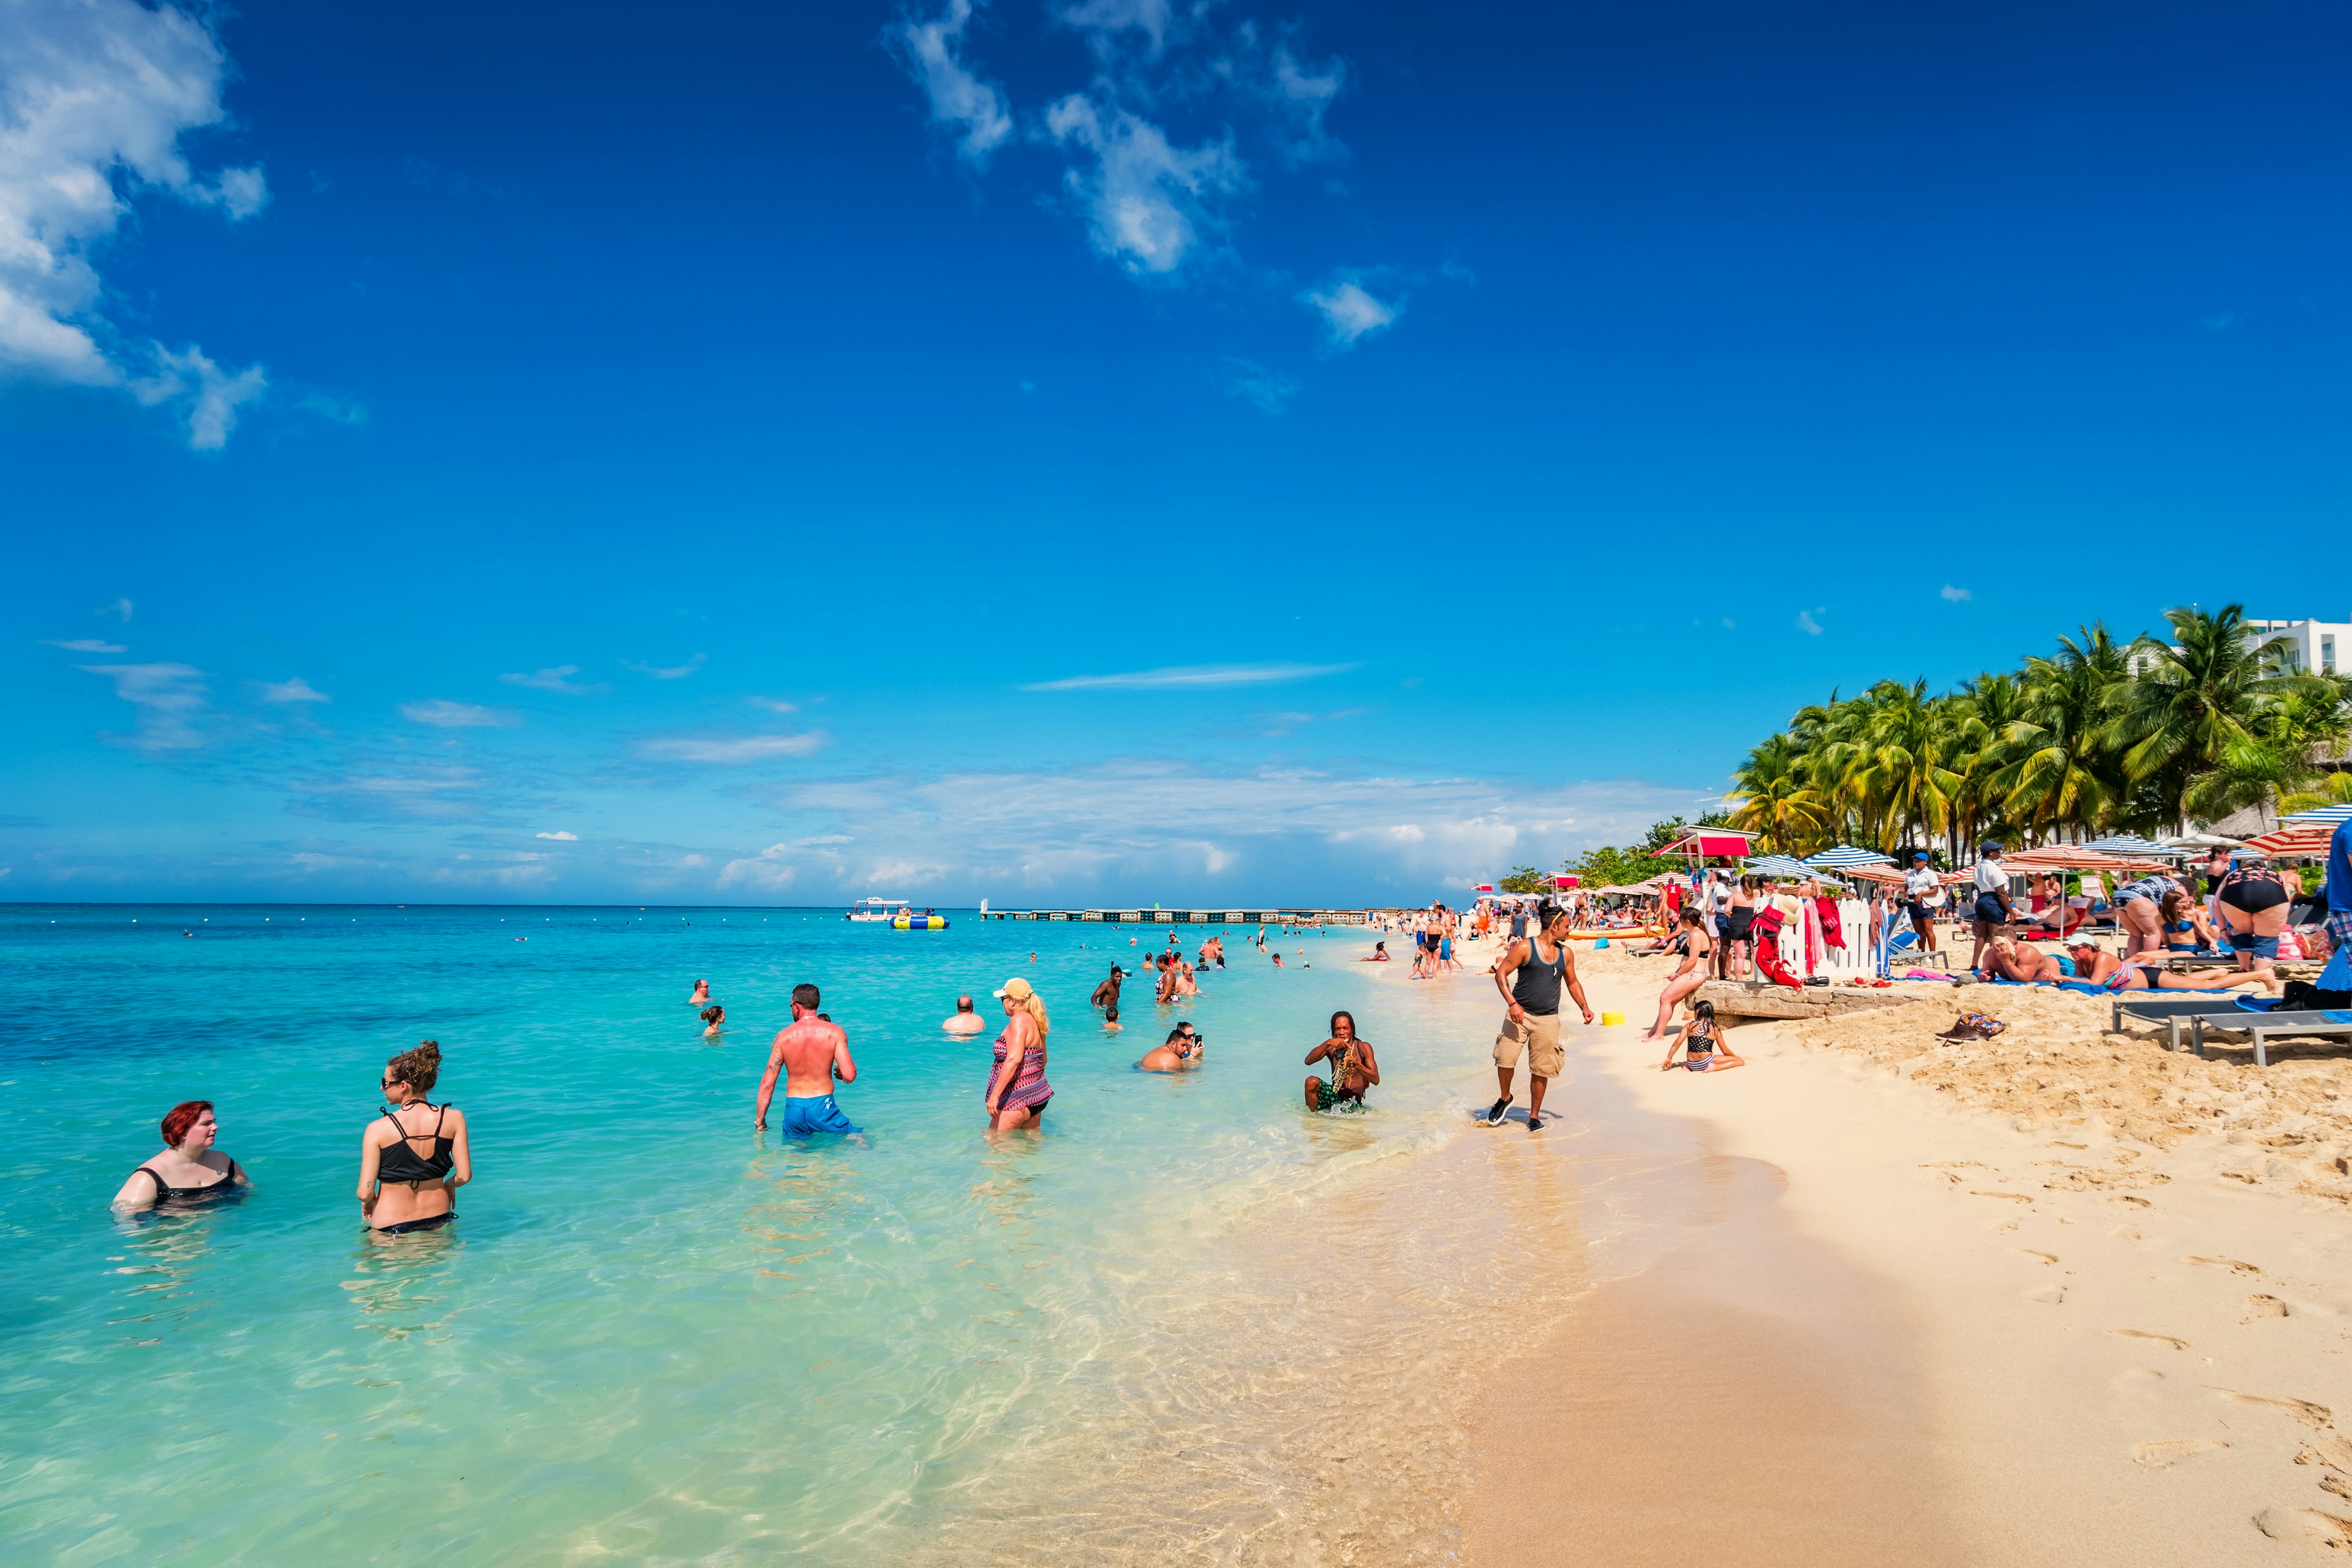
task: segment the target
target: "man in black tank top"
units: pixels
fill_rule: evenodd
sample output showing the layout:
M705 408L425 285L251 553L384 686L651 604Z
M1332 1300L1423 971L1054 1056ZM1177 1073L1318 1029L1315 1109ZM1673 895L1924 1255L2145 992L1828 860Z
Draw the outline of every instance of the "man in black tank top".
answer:
M1507 1003L1507 1015L1493 1050L1501 1094L1486 1117L1489 1126L1501 1123L1511 1102L1514 1072L1523 1052L1528 1056L1530 1077L1529 1130L1540 1131L1543 1099L1549 1080L1559 1075L1565 1061L1560 1043L1559 999L1564 988L1574 999L1589 1026L1594 1016L1577 975L1567 936L1571 922L1568 912L1546 905L1540 910L1534 940L1513 942L1495 970L1497 987Z

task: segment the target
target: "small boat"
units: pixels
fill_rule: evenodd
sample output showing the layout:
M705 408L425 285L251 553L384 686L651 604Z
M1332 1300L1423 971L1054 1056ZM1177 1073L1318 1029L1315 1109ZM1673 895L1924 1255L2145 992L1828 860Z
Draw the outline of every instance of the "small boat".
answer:
M876 898L859 900L844 916L846 921L860 923L894 924L898 919L911 912L909 900Z

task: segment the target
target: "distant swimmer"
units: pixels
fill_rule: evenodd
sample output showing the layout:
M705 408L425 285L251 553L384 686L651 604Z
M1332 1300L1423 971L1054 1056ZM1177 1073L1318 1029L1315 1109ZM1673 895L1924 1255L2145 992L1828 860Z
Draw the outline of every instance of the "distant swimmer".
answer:
M758 1093L755 1112L755 1129L764 1129L781 1069L786 1076L786 1093L782 1131L784 1137L803 1137L817 1133L854 1134L861 1131L850 1123L834 1099L833 1082L856 1082L856 1068L843 1030L819 1011L820 993L814 984L795 985L790 1005L793 1022L776 1035Z
M393 1106L363 1130L358 1194L365 1225L381 1235L436 1228L455 1218L454 1191L471 1181L469 1144L465 1113L449 1105L434 1106L425 1099L436 1082L442 1055L436 1042L429 1040L390 1059L380 1086Z
M218 1130L213 1101L194 1100L176 1104L160 1123L164 1152L135 1169L115 1196L110 1206L121 1209L173 1206L250 1187L252 1182L233 1159L214 1148Z
M720 1034L725 1016L724 1005L714 1004L701 1012L700 1016L707 1026L703 1032L706 1037L716 1037Z
M1670 1070L1678 1065L1695 1072L1730 1070L1747 1065L1728 1046L1717 1021L1714 1003L1701 999L1691 1005L1694 1016L1670 1046L1660 1070ZM1677 1050L1686 1058L1679 1064L1675 1060Z
M1009 1023L994 1044L993 1058L984 1095L984 1104L992 1127L999 1131L1039 1126L1054 1092L1045 1077L1046 1038L1050 1026L1046 1007L1025 978L1013 977L993 994L1003 1004Z
M1108 1032L1121 1032L1125 1026L1119 1022L1119 1010L1115 1005L1106 1008L1103 1027Z
M957 996L955 1013L943 1021L942 1027L945 1032L958 1036L967 1036L982 1032L985 1026L985 1020L977 1014L972 998L967 994Z
M1115 962L1111 964L1108 976L1096 987L1089 1000L1089 1005L1096 1007L1116 1007L1119 1000L1121 987L1127 972Z
M1305 1106L1309 1110L1327 1111L1349 1100L1361 1107L1366 1089L1380 1083L1380 1068L1370 1043L1358 1038L1352 1014L1341 1010L1331 1015L1328 1038L1307 1053L1304 1062L1310 1067L1320 1061L1328 1063L1330 1080L1311 1075L1304 1080Z
M1271 953L1272 963L1275 967L1283 967L1283 960L1279 952L1276 951Z
M1138 1062L1139 1068L1149 1071L1189 1070L1202 1066L1203 1044L1189 1022L1180 1022L1171 1032L1164 1045L1147 1052Z
M693 990L689 999L689 1005L698 1009L709 1001L709 982L705 979L698 979L694 984Z

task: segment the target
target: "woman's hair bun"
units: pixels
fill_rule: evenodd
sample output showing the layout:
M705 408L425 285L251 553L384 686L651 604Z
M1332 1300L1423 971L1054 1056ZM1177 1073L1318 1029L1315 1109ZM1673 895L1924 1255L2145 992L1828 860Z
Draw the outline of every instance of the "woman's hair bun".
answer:
M405 1083L421 1095L429 1093L436 1082L442 1055L436 1040L426 1039L413 1049L394 1056L388 1064L388 1074L397 1081Z

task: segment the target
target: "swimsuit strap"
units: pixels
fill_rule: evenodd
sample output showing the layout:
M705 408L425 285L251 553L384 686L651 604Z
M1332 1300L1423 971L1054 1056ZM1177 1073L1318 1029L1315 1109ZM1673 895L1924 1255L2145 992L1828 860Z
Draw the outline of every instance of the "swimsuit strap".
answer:
M146 1164L142 1164L135 1169L133 1174L145 1173L149 1175L156 1187L159 1198L172 1190L161 1173Z

